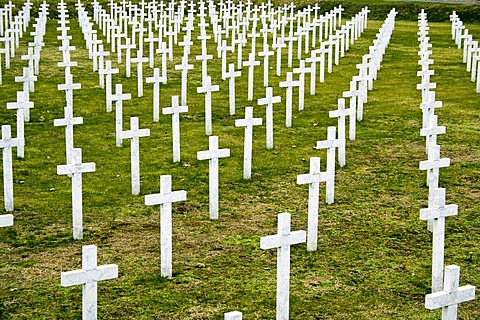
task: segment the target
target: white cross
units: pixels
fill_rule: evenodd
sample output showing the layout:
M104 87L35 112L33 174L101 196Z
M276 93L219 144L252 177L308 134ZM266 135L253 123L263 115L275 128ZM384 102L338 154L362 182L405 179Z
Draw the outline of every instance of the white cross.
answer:
M256 61L255 58L255 54L250 52L249 56L249 60L243 62L243 66L249 67L248 72L248 101L252 101L253 99L254 73L254 67L260 65L260 61Z
M303 111L304 107L304 102L305 74L311 72L311 68L306 68L305 65L305 60L300 60L300 66L297 68L293 68L293 73L297 73L300 75L299 78L299 104L298 109Z
M211 77L209 76L208 75L203 86L201 87L197 87L197 93L205 93L205 130L207 135L211 135L212 133L212 126L211 105L211 93L214 92L219 91L219 86L217 85L211 85Z
M426 137L426 152L427 150L427 153L431 146L433 146L437 144L437 136L440 134L445 134L446 132L446 127L444 126L438 126L437 124L438 118L436 115L432 115L431 117L430 115L429 123L427 127L420 130L420 135Z
M311 67L310 74L311 72L310 83L310 93L311 95L315 95L316 91L316 63L321 61L322 57L316 55L322 51L319 49L316 50L312 50L311 53L311 57L305 59L307 60L305 61L311 63Z
M166 70L167 64L167 60L166 62L167 55L170 51L165 42L160 42L159 47L156 51L156 52L161 54L161 59L162 77L164 77L166 80L167 78L167 68Z
M87 320L97 319L97 282L100 281L118 278L118 266L114 264L105 265L101 266L97 266L97 247L94 245L82 246L82 269L61 273L61 286L65 287L82 284L82 319Z
M352 109L356 115L357 120L360 121L363 119L363 102L359 100L363 99L362 98L361 96L361 92L357 87L357 81L353 80L351 81L350 82L350 90L348 91L344 91L343 93L343 97L345 98L349 98L350 100L350 109ZM351 141L355 139L355 136L352 137L354 138L350 137ZM358 111L357 108L357 99L358 101ZM352 125L352 121L351 119L350 125ZM352 118L355 119L355 116Z
M345 141L346 140L345 125L345 117L348 116L352 117L351 110L352 109L345 109L345 99L341 97L338 101L337 106L337 110L335 110L329 111L329 117L332 118L338 118L337 124L338 130L338 139L341 140ZM339 162L342 167L342 162L345 163L345 156L346 154L344 148L340 153L340 147L339 150ZM342 158L343 155L343 160Z
M420 107L422 110L423 115L423 119L422 128L426 128L430 122L430 117L434 115L436 107L437 108L439 108L443 106L442 101L435 101L435 92L431 90L428 94L427 99L426 101L421 103Z
M147 195L145 197L145 205L149 206L156 205L160 205L160 224L161 246L161 273L162 277L172 277L172 203L186 200L187 196L187 192L185 190L171 191L171 175L160 175L160 193Z
M3 214L5 215L0 215L0 227L5 227L12 226L13 224L13 215L11 214Z
M293 87L301 86L300 85L300 81L296 80L297 81L293 81L293 73L291 72L287 72L287 77L286 81L281 82L280 81L279 86L283 88L286 88L286 127L291 127L292 125L292 101Z
M235 115L235 106L236 108L235 101L235 78L241 76L241 71L235 71L235 67L233 63L229 63L229 71L225 74L225 78L230 80L229 81L229 107L230 115Z
M279 76L281 75L281 62L282 58L281 49L286 47L285 40L282 38L274 38L274 42L272 45L272 49L276 50L276 75Z
M160 76L160 72L159 68L155 68L154 70L154 74L152 77L148 77L145 79L147 84L148 83L153 83L153 119L154 123L159 121L159 114L160 110L159 106L160 98L160 83L164 83L165 84L167 80L165 76Z
M153 32L149 32L149 37L145 38L145 41L149 43L149 66L150 68L154 68L154 45L158 40L158 38L154 36Z
M225 80L226 67L227 61L226 56L227 51L229 51L233 48L232 47L227 45L227 40L222 40L222 45L217 47L217 52L218 50L221 56L221 70L222 80Z
M14 210L13 187L13 180L12 157L12 148L24 144L23 140L19 138L11 138L11 129L10 125L2 125L2 140L0 140L0 148L3 149L3 169L4 191L4 197L5 211L9 212Z
M261 51L257 54L262 57L264 57L263 63L264 67L264 86L266 87L268 86L269 66L269 56L273 56L275 52L267 50L269 49L268 43L265 42L263 46L263 51Z
M341 139L340 137L336 138L336 126L329 126L327 130L327 140L321 141L317 141L316 149L327 149L327 171L335 171L335 149L339 148L338 149L338 158L339 164L342 168L345 164L345 147L346 143L345 138Z
M218 219L218 187L219 183L218 174L218 158L230 157L230 149L218 149L218 136L209 136L209 150L205 151L201 151L197 152L197 160L209 160L209 211L210 219Z
M73 228L73 237L75 240L83 238L83 229L82 206L82 173L91 172L95 172L95 163L82 163L82 151L79 147L72 150L72 159L71 163L57 166L57 175L68 175L72 180L72 206Z
M72 153L74 148L73 137L73 125L82 124L83 122L83 117L73 117L73 112L72 108L66 107L64 109L64 119L54 119L54 126L65 126L66 151L66 162L67 164L71 163Z
M97 54L98 58L98 67L96 71L103 70L105 65L105 60L110 54L110 52L108 51L104 51L103 46L101 43L99 46ZM98 72L99 74L99 85L101 89L105 88L104 79L105 77L103 73Z
M182 105L186 105L187 101L187 80L188 70L192 70L194 68L193 64L188 64L188 56L183 54L182 59L182 63L179 65L175 65L175 70L181 70L181 103Z
M242 313L238 311L233 311L224 314L224 320L242 320Z
M251 177L252 148L253 142L253 126L260 125L262 124L262 118L253 118L253 107L245 107L245 118L243 119L235 120L235 127L245 127L244 150L244 179L250 179Z
M329 198L333 198L334 192L333 188L334 172L329 172L328 170L325 172L321 172L320 165L320 157L312 157L310 160L310 174L297 175L297 184L309 184L309 195L308 216L309 224L308 231L308 240L307 247L309 251L315 251L317 247L318 214L319 200L319 188L320 182L329 182L327 187L330 186L331 190L327 189L327 203Z
M458 211L458 206L454 204L449 205L445 205L445 188L435 188L432 193L432 198L430 199L428 208L420 209L420 219L431 222L433 235L432 248L432 292L442 291L444 260L445 221L446 217L457 215Z
M432 188L438 188L439 176L439 169L445 167L450 167L450 158L440 158L440 146L436 145L429 148L428 153L428 160L420 161L419 166L419 170L427 170L427 185Z
M27 100L29 100L30 84L37 80L37 77L32 75L29 68L25 67L27 68L23 68L23 76L19 77L15 77L15 82L23 82L23 91L25 92ZM29 122L29 117L25 116L25 121Z
M173 162L180 162L180 131L179 114L183 112L188 112L188 106L179 106L178 100L178 96L172 96L172 106L168 108L162 108L162 114L172 114L172 132L173 154Z
M131 139L131 171L132 193L134 195L138 195L140 192L140 158L139 154L140 150L139 143L139 137L145 137L150 136L150 129L139 129L139 122L138 117L130 117L130 130L120 132L120 139Z
M207 61L213 58L213 55L208 54L204 53L204 54L196 56L196 60L201 60L202 62L202 83L203 85L207 76L208 76L207 71Z
M283 213L278 215L278 234L260 238L260 247L264 250L275 248L277 248L277 283L276 306L276 320L288 320L289 316L290 268L290 246L295 244L304 243L306 240L306 232L302 230L291 232L291 217L289 213Z
M120 45L119 48L121 49L125 49L126 71L126 77L130 77L131 75L131 50L136 48L135 44L132 44L130 38L126 38L126 42L124 45Z
M274 145L273 140L273 104L281 102L281 96L273 96L273 87L266 87L266 97L257 100L258 105L266 105L266 143L267 149L273 149Z
M443 290L438 292L432 293L425 296L425 308L431 310L442 308L442 320L457 320L457 314L458 304L475 299L475 287L470 285L459 287L460 266L450 265L445 267L445 276Z
M137 50L137 57L132 59L131 60L132 63L136 63L137 65L137 96L142 98L143 94L143 63L147 63L149 61L147 57L143 57L143 53L142 50Z
M116 92L110 96L111 100L116 102L115 112L116 144L117 147L120 147L122 144L121 132L123 131L122 127L123 119L123 101L130 100L131 98L131 94L124 94L122 90L122 84L116 84Z
M21 144L17 146L17 157L24 158L24 126L25 114L27 114L29 109L34 108L34 103L27 100L24 92L20 90L17 94L17 102L7 103L6 105L7 109L16 109L17 111L16 115L17 123L17 138L21 139Z
M112 60L108 60L107 59L105 68L99 70L99 74L105 75L106 83L105 89L106 91L106 111L111 113L112 109L112 102L110 98L112 94L111 95L112 87L112 75L114 74L118 74L120 69L116 68L112 68L111 61Z

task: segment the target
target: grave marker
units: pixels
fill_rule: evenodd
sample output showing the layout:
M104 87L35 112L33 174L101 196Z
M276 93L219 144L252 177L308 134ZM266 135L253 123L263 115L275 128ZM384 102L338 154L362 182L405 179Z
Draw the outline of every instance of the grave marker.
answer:
M19 138L11 138L11 129L10 125L2 125L2 140L0 140L0 148L3 149L3 171L4 193L4 197L5 211L9 212L14 210L13 185L13 179L12 156L12 148L20 145L25 143Z
M178 100L178 96L172 96L172 106L168 108L163 108L162 111L163 114L172 114L172 133L173 155L173 162L180 162L180 131L179 114L183 112L188 112L188 106L179 106Z
M95 172L95 163L82 163L82 150L79 148L74 148L72 151L71 163L67 163L66 165L61 165L57 166L57 175L68 175L72 180L72 208L73 230L73 238L76 240L83 238L83 229L82 206L82 173L91 172Z
M139 151L140 153L139 140L140 137L145 137L150 136L150 129L139 129L139 122L138 117L130 117L130 130L126 131L120 131L120 139L131 139L131 171L132 193L134 195L138 195L140 192L140 158Z
M61 273L61 286L65 287L82 284L82 319L87 320L92 320L97 319L97 282L100 281L118 278L118 266L114 264L99 266L97 266L97 247L94 245L82 246L82 269Z
M245 107L245 118L243 119L235 120L235 127L245 127L244 150L244 179L250 179L251 177L252 148L253 142L253 126L262 124L262 118L253 118L253 107Z
M273 96L273 87L266 87L266 97L264 98L258 99L258 105L266 105L266 145L267 149L273 149L274 145L273 140L273 104L281 102L281 96Z
M290 246L292 245L306 242L306 232L302 230L291 232L290 228L291 222L291 218L289 213L283 213L278 215L278 234L270 236L262 237L260 240L260 246L262 250L277 248L277 283L276 306L276 320L289 320L289 315L290 267Z
M162 175L160 178L160 193L147 195L145 197L145 205L149 206L156 205L160 205L160 221L161 255L161 273L162 277L172 277L172 203L186 200L187 196L187 192L185 190L171 191L171 175Z
M146 80L147 83L153 83L153 119L154 123L159 121L159 117L160 107L159 108L160 100L160 83L162 83L166 84L167 80L165 76L160 76L160 72L159 68L154 68L154 75L151 77L147 77Z
M202 87L197 87L197 93L205 93L205 131L207 135L211 135L212 133L212 128L211 107L211 93L214 92L219 91L219 86L217 85L213 85L212 87L211 81L211 77L207 76Z
M197 160L209 160L209 206L210 220L218 219L218 184L219 186L218 177L218 158L230 157L230 149L218 149L218 136L209 136L209 150L205 151L201 151L197 152Z
M235 106L236 108L235 101L235 78L241 76L241 71L235 71L235 67L233 63L229 63L229 71L225 74L225 78L230 80L229 81L229 109L230 115L235 115Z

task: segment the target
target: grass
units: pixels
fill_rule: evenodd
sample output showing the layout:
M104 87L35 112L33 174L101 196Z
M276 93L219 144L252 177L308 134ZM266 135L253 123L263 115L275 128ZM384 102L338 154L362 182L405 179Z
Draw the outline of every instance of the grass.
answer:
M81 268L81 245L98 245L99 264L119 264L119 279L99 283L99 319L221 319L224 311L241 310L246 319L273 319L275 314L276 254L274 250L262 251L259 246L259 237L276 233L277 213L292 213L292 230L306 229L308 187L295 185L296 175L308 172L308 158L320 155L324 169L326 152L312 149L316 141L325 139L327 126L336 124L327 117L356 71L355 65L368 50L382 21L370 21L368 29L318 88L315 96L306 95L304 112L294 111L293 128L285 128L284 104L274 106L274 150L265 150L265 126L254 128L252 181L243 181L243 128L234 128L234 120L243 117L243 106L253 105L255 117L264 117L264 109L246 100L247 71L237 80L237 116L228 115L228 84L221 81L218 59L208 63L212 84L220 84L220 92L213 94L213 134L219 136L219 147L231 149L231 157L220 160L220 220L208 220L208 163L196 160L196 152L208 148L208 138L204 133L203 96L195 93L201 81L200 64L192 58L201 51L198 45L193 46L190 61L196 67L189 75L188 113L181 116L181 163L171 163L171 117L162 115L158 123L152 122L152 86L145 84L144 97L136 98L136 69L132 68L132 78L126 78L123 64L113 83L123 83L124 92L132 92L133 99L124 103L124 128L128 128L129 116L140 116L140 128L151 128L151 137L141 139L141 196L130 196L130 154L128 141L122 148L115 147L114 114L105 112L104 91L98 87L77 21L72 18L69 33L76 48L71 57L79 66L71 70L75 81L82 83L82 89L74 92L74 114L84 118L84 124L75 127L75 146L83 148L83 162L96 162L97 171L83 175L84 241L73 241L71 234L71 183L67 177L56 175L56 166L65 163L64 130L53 126L53 119L63 117L64 95L56 89L64 80L63 70L55 66L61 60L55 20L48 21L38 80L31 98L35 103L30 123L26 123L26 158L14 160L15 226L0 229L0 319L81 319L81 288L60 286L60 272ZM335 204L324 205L324 187L321 191L319 251L308 253L304 245L292 247L290 313L291 319L439 319L440 312L424 310L424 296L430 291L431 237L418 211L427 205L425 174L418 169L419 161L426 159L424 139L419 135L421 121L420 94L415 88L418 81L416 22L398 21L361 122L357 125L357 140L347 142L347 165L336 172ZM451 40L449 23L429 23L438 98L445 106L437 111L440 125L447 125L447 134L439 138L443 157L451 157L451 167L441 170L441 186L447 190L447 203L459 204L459 215L447 219L445 262L461 266L461 284L480 284L478 244L480 199L478 189L479 174L478 97L461 60L461 53ZM158 192L160 174L172 174L173 190L184 189L188 191L188 201L173 205L173 279L161 279L159 264L159 207L145 207L143 195ZM19 58L26 50L30 36L25 35L10 70L4 70L4 83L0 88L0 105L14 100L22 85L12 82L25 64ZM176 46L175 61L168 64L168 84L162 87L161 107L169 107L171 95L180 95L180 73L172 68L179 60L180 49ZM462 303L458 311L462 319L480 318L479 302ZM256 69L255 100L264 96L262 67ZM270 76L274 92L285 100L285 92L278 87L288 69L283 65L282 77ZM14 112L0 108L1 123L15 125ZM467 24L472 35L480 35L480 25ZM144 76L151 76L154 72L147 68ZM214 53L214 46L209 42L209 53Z

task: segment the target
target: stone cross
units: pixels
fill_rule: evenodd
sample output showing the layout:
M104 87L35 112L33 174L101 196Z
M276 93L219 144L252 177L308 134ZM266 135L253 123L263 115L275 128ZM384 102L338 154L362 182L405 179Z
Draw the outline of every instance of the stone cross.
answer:
M179 65L175 65L175 70L181 70L181 104L186 106L187 102L187 80L188 70L192 70L194 68L193 64L188 64L188 56L183 54L182 59L182 63Z
M293 81L293 73L291 72L287 72L287 77L286 81L281 82L280 81L279 86L283 88L286 88L286 127L291 127L292 125L292 99L293 87L301 86L300 85L300 81L296 80L297 81Z
M262 118L253 118L253 107L245 107L245 118L241 119L235 120L235 127L245 127L244 150L244 179L250 179L251 177L252 148L253 142L253 126L260 125L262 124Z
M178 96L172 96L172 106L168 108L162 108L162 114L172 114L172 132L173 154L173 162L180 162L180 131L179 114L183 112L188 112L188 106L179 106Z
M318 53L321 53L319 48L316 50L312 50L311 53L311 57L305 59L307 63L308 62L311 63L311 67L310 74L311 72L310 83L310 93L311 95L315 95L316 91L316 83L317 79L316 78L316 63L321 61L321 56L317 56Z
M273 87L266 87L266 97L264 98L258 99L258 105L266 105L266 143L267 149L273 149L274 145L273 140L273 104L281 102L281 96L273 96Z
M3 214L5 215L0 215L0 227L5 227L12 226L13 224L13 215L11 214Z
M203 85L204 81L208 75L207 68L207 61L213 58L213 55L207 54L201 54L203 55L198 55L196 56L196 60L201 60L202 62L202 83ZM223 75L222 76L223 78Z
M264 72L264 86L266 87L268 86L269 68L269 56L273 56L274 55L274 51L268 51L269 47L267 42L265 42L263 46L263 51L261 51L257 54L265 59L263 60Z
M297 184L309 184L308 224L308 237L307 249L310 251L315 251L317 247L318 214L319 202L319 186L320 182L329 182L331 187L333 184L334 175L330 172L321 172L320 165L320 157L312 157L310 160L310 174L297 175ZM333 189L327 189L327 201L334 197Z
M242 320L242 313L238 311L233 311L224 314L224 320Z
M420 130L420 135L426 137L426 151L428 152L429 148L433 146L437 145L437 136L440 134L445 134L446 132L446 127L444 126L439 126L437 125L438 121L438 116L436 115L432 115L429 119L429 123L427 127Z
M165 42L161 42L159 45L159 47L156 51L156 52L161 54L161 62L162 78L163 76L166 80L167 78L167 55L170 51Z
M459 287L460 266L450 265L445 267L445 274L443 290L426 295L425 300L425 308L431 310L442 308L442 320L457 320L457 314L458 304L475 299L475 287L470 285Z
M7 109L17 109L16 116L17 124L16 128L17 134L17 138L20 138L21 144L17 146L17 158L24 158L24 141L25 143L24 134L24 128L25 114L29 111L26 109L30 109L34 107L34 103L27 100L24 92L20 90L17 94L17 102L7 103L6 105Z
M106 85L105 84L106 96L106 111L111 113L112 109L112 101L110 98L112 94L111 95L112 87L112 75L114 74L118 74L120 69L116 68L112 68L111 61L112 60L108 60L107 59L105 68L99 70L99 74L105 75Z
M440 159L440 146L436 145L437 146L431 146L428 152L428 160L420 161L419 166L419 170L427 170L427 185L431 188L438 188L439 174L439 169L445 167L450 167L450 158L444 158Z
M363 101L362 104L362 108L360 108L360 104L361 94L360 90L357 89L357 83L355 80L351 80L353 81L350 81L350 90L348 91L344 91L343 93L343 97L346 98L350 98L350 109L355 112L357 120L360 121L363 119ZM352 121L352 117L350 120L350 127L351 129L353 120L355 120L355 116L354 115ZM352 138L352 136L350 136L350 140L356 140L355 139L355 133L353 133L353 139ZM358 102L358 111L357 108L357 100Z
M420 209L420 219L423 220L432 221L432 231L433 235L432 248L432 292L442 291L444 259L445 222L445 218L451 216L457 215L458 211L458 206L454 204L449 205L445 205L445 188L437 188L433 190L433 195L428 208Z
M0 148L3 149L3 170L4 192L4 197L5 211L9 212L14 210L13 185L12 153L12 148L20 145L24 145L24 141L19 138L11 138L11 125L2 125L2 140L0 140Z
M172 277L172 203L186 200L187 196L187 192L185 190L171 191L171 175L160 175L160 193L147 195L145 197L145 205L149 206L156 205L160 205L160 225L161 259L161 273L162 277Z
M132 63L136 63L137 65L137 96L139 97L143 97L143 63L147 63L149 61L147 57L143 57L143 53L142 50L137 50L137 57L132 59L131 60Z
M346 143L345 139L336 138L336 126L329 126L327 130L327 140L321 141L317 141L316 149L327 149L327 171L335 171L335 149L339 148L338 149L338 158L339 164L342 168L345 164L345 147Z
M131 94L124 94L122 90L122 84L116 84L116 90L115 94L111 95L110 98L111 100L116 102L115 111L115 120L116 146L119 147L122 145L122 141L121 134L123 126L123 101L130 100L131 98Z
M74 149L73 134L73 126L79 124L83 124L83 117L73 117L73 109L69 107L64 107L64 119L54 119L54 126L65 126L66 151L66 163L69 164L72 162L72 153Z
M205 131L207 135L211 135L212 133L212 127L211 106L211 93L214 92L219 91L219 86L217 85L212 85L211 82L211 77L207 76L204 82L202 87L197 87L197 93L205 93Z
M222 40L222 45L217 48L221 55L221 70L222 80L225 80L226 69L227 59L227 51L229 51L233 48L231 46L227 46L227 42L226 40Z
M57 166L57 175L67 175L71 177L72 181L72 207L73 229L73 238L76 240L83 238L83 229L82 206L82 173L91 172L95 172L95 163L82 163L82 151L79 147L72 150L72 162L65 165L61 165Z
M26 99L29 100L30 84L37 80L37 76L32 75L29 68L23 68L23 75L20 77L15 77L15 82L23 82L23 91L24 91L26 95ZM25 121L29 122L29 117L25 116Z
M305 74L311 72L311 68L306 68L305 65L305 60L300 60L300 66L297 68L293 68L293 73L297 73L300 75L299 78L299 104L298 109L303 111L304 107L304 103L305 79Z
M292 245L306 242L306 232L302 230L291 232L291 217L289 213L283 213L278 215L278 234L260 238L260 247L264 250L275 248L277 248L277 283L276 306L276 320L289 320L289 314L290 268L290 246Z
M148 77L145 79L147 84L148 83L153 83L153 121L158 123L159 119L160 107L159 108L160 100L160 83L164 83L164 85L167 81L166 77L162 76L160 76L160 69L158 68L154 68L154 74L152 77Z
M279 76L281 75L281 64L282 58L281 49L287 47L283 38L274 38L274 42L272 45L272 49L276 50L276 75Z
M253 93L254 87L253 89L254 83L254 67L260 65L260 61L256 61L255 58L255 54L251 53L249 55L249 60L243 62L243 66L249 67L248 68L248 97L248 101L252 101L253 99Z
M66 74L65 77L65 84L61 84L57 86L58 90L63 90L65 91L66 105L67 107L72 109L73 107L73 90L77 90L81 89L81 84L79 83L73 83L73 76L70 74Z
M225 78L230 80L229 81L229 109L230 115L235 115L235 107L236 109L235 100L235 78L241 76L241 71L235 71L235 65L231 62L229 65L229 71L225 74Z
M218 136L209 136L209 150L205 151L201 151L197 152L197 160L209 160L209 207L210 219L214 220L218 219L218 186L219 184L218 179L218 158L230 157L230 149L218 149Z
M97 282L100 281L118 278L118 266L114 264L105 265L101 266L97 266L97 247L94 245L82 246L82 269L61 273L61 286L65 287L82 284L82 320L92 320L97 319Z
M125 49L125 57L126 77L130 77L131 75L131 50L136 48L135 44L133 44L131 43L131 39L127 37L126 39L126 43L124 45L120 45L119 48L121 49Z
M140 192L140 158L139 154L140 150L139 143L139 137L145 137L150 136L150 129L139 129L139 121L138 117L130 117L130 130L125 131L121 131L119 135L121 139L131 139L131 171L132 193L134 195L138 195Z

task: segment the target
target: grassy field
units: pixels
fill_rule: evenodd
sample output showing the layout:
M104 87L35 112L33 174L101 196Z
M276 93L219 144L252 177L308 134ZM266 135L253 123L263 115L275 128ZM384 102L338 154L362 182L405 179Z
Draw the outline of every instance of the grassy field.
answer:
M124 92L132 92L133 99L124 103L124 128L128 128L129 116L140 116L140 128L151 128L151 137L141 139L141 196L130 195L130 150L128 141L120 148L116 148L114 113L105 112L105 95L92 68L77 21L72 18L69 33L76 48L71 57L79 66L71 70L75 81L83 85L74 94L74 114L84 118L84 124L75 127L75 146L83 149L83 162L96 162L97 171L83 176L84 240L73 242L71 232L71 184L69 178L56 175L56 165L65 164L64 129L53 126L53 120L63 117L64 93L57 91L57 85L65 82L63 70L55 66L61 60L56 19L48 21L38 80L31 98L36 105L26 126L26 159L14 159L15 226L0 229L0 319L81 319L81 287L60 287L60 272L81 268L81 246L91 244L98 245L99 264L119 264L119 278L99 284L99 319L222 319L224 311L241 310L245 319L272 319L275 315L276 252L260 250L260 237L276 233L277 213L292 213L292 230L306 229L308 187L296 185L296 175L309 172L309 157L320 155L324 169L326 152L312 149L316 141L326 139L326 127L336 123L327 117L357 72L355 65L368 50L382 21L370 21L367 30L318 88L315 96L306 95L305 111L294 111L293 128L285 128L284 103L274 106L274 150L265 149L265 126L255 127L252 177L250 181L243 180L243 128L234 128L234 120L243 118L245 106L253 106L255 117L265 117L264 108L246 100L247 72L237 79L237 116L228 115L228 83L221 80L219 59L208 64L213 84L220 84L220 92L213 94L213 134L218 135L220 148L231 148L231 157L220 160L220 220L208 220L208 163L196 160L196 152L208 148L208 138L204 133L204 96L195 92L201 82L200 64L192 58L202 50L196 41L190 57L196 68L189 73L188 90L189 113L181 116L181 163L171 163L171 116L161 116L159 123L152 122L152 86L146 84L144 97L136 98L136 69L132 68L132 78L126 78L124 64L112 83L123 83ZM336 172L335 204L325 205L322 187L319 220L319 250L307 253L305 244L292 248L290 314L292 319L438 319L441 312L424 310L424 295L430 292L431 236L419 216L419 210L427 206L426 174L418 169L418 162L426 159L424 140L419 134L421 124L420 93L416 90L417 53L416 22L398 21L364 114L364 120L357 125L357 140L347 142L347 165ZM441 170L440 186L446 188L448 203L459 204L459 216L447 218L445 262L461 266L461 284L480 285L480 258L478 247L480 194L479 190L480 120L478 105L479 97L450 35L450 23L430 23L430 32L433 54L437 97L445 106L437 110L439 124L447 126L447 134L439 138L442 156L451 158L451 167ZM184 189L188 191L188 201L173 205L173 278L160 278L159 235L159 208L145 206L143 195L158 192L160 174L172 174L173 190ZM26 62L20 60L32 38L26 34L9 71L4 69L4 84L0 86L0 123L15 125L15 112L6 109L5 104L14 100L21 85L13 82ZM162 87L161 107L169 107L171 96L180 94L180 73L172 67L180 62L180 49L176 47L174 62L169 62L168 84ZM476 301L459 306L460 319L480 319L480 304ZM288 70L285 62L281 77L269 76L274 92L285 100L285 92L278 87ZM262 67L256 69L255 100L266 95L261 82L263 71ZM480 38L480 25L467 24L475 39ZM215 53L213 43L209 43L209 53ZM147 68L144 75L151 76L154 72ZM236 62L236 55L229 57L229 62Z

